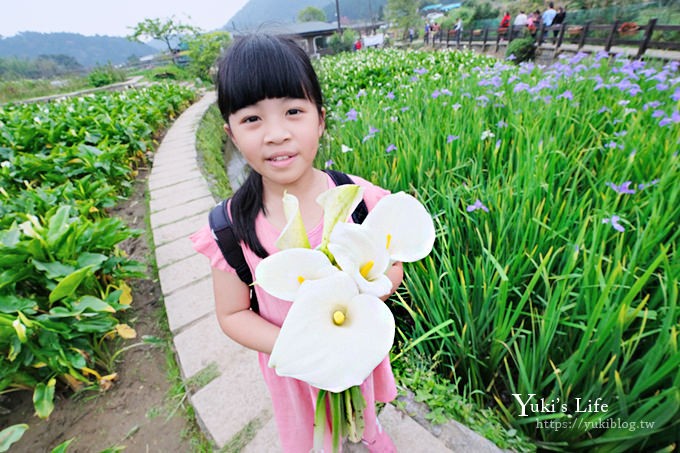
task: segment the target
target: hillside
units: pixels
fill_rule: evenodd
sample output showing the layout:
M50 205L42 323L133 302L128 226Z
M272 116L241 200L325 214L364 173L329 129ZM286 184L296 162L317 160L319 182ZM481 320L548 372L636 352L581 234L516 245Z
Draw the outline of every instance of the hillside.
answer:
M250 0L233 16L223 28L229 30L244 30L257 28L260 24L268 22L294 22L299 11L309 6L317 7L325 12L329 22L335 21L335 2L331 0L292 0L284 2L277 0ZM372 16L377 17L388 0L340 0L340 15L352 21L357 20L368 20Z
M146 55L157 53L157 50L144 44L131 42L122 37L96 36L88 36L72 33L51 33L23 32L14 36L0 39L0 57L13 57L33 59L41 55L52 55L63 54L73 57L82 65L87 68L106 63L119 64L124 63L132 56L140 57Z

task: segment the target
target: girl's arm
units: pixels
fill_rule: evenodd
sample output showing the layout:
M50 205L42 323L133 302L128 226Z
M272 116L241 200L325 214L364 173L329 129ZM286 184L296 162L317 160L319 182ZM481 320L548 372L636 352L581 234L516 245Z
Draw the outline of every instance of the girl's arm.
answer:
M389 294L380 298L384 301L386 300L394 293L401 283L403 279L403 264L400 262L395 262L388 270L386 273L387 277L392 281L392 288Z
M254 312L250 310L249 287L234 274L212 268L212 276L216 313L219 325L225 334L238 343L250 349L270 354L272 350L280 329L279 327L267 321Z

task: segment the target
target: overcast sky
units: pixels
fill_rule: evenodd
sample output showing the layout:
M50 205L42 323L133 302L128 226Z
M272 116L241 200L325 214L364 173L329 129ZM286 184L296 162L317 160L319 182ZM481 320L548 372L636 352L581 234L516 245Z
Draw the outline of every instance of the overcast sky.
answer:
M70 32L91 35L125 36L131 33L127 27L132 27L146 18L168 18L173 16L181 22L199 27L205 31L213 30L225 25L248 0L69 0L0 0L0 34L4 37L12 36L21 31L52 32Z

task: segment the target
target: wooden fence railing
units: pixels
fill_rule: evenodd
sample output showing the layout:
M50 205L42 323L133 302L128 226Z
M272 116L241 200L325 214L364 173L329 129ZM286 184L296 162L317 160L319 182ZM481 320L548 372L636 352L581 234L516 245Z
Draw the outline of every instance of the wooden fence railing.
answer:
M440 39L440 43L446 47L455 46L459 48L465 45L470 47L481 46L482 51L486 51L490 46L495 46L494 52L498 52L501 46L521 37L533 37L538 48L548 44L556 56L567 43L570 50L580 50L587 46L599 47L606 52L610 52L614 46L629 48L635 58L641 58L648 50L653 49L668 51L680 51L680 25L661 25L657 23L657 19L652 19L646 24L641 25L628 22L617 21L612 24L595 24L590 22L580 25L565 23L549 27L541 26L533 34L525 27L514 26L506 28L488 28L471 30L458 34L453 29L446 32ZM653 39L655 32L671 33L675 32L675 37L668 40Z

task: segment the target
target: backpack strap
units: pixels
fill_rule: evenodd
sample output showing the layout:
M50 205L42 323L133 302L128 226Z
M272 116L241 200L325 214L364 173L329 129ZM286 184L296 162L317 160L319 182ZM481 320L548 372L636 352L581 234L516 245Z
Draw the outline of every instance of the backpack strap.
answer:
M251 309L258 314L259 306L256 293L252 286L253 280L252 274L248 266L242 249L233 231L233 226L227 211L227 200L224 200L211 210L209 217L209 223L214 237L225 259L236 271L240 279L249 286L250 292Z
M253 280L252 274L245 259L241 246L233 231L233 225L227 211L227 200L223 200L210 211L209 218L209 223L213 236L225 259L236 271L240 279L249 286L250 292L251 309L255 312L259 314L259 306L255 290L252 286ZM336 186L348 184L355 184L347 174L337 171L326 169L325 171L331 178ZM353 223L359 224L363 222L368 213L368 209L363 198L352 214Z
M325 171L331 178L336 186L348 184L354 184L351 178L345 173L333 170L327 169L323 171ZM352 218L355 224L362 224L364 220L368 214L368 209L366 204L363 198L357 206L352 214Z

